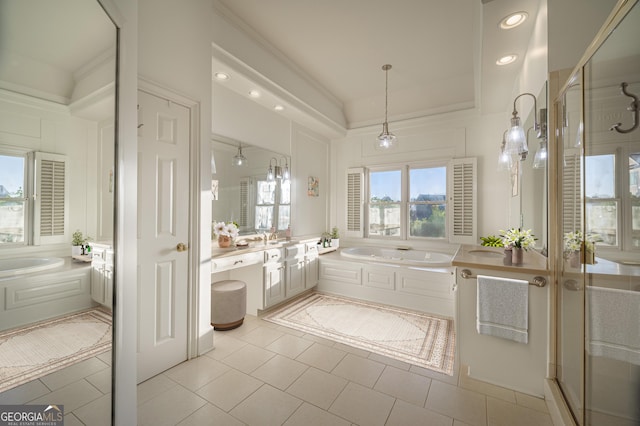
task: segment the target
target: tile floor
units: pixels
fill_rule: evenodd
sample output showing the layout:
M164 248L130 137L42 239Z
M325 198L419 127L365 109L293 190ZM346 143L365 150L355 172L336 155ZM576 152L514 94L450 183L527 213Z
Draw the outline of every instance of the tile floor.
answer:
M243 326L232 331L215 333L215 349L201 357L185 362L143 383L138 386L138 425L225 425L391 425L504 426L553 425L543 400L460 376L451 377L270 323L248 315ZM19 403L48 403L54 398L65 405L65 426L87 425L94 426L107 425L110 406L110 355L103 354L0 395L0 404Z

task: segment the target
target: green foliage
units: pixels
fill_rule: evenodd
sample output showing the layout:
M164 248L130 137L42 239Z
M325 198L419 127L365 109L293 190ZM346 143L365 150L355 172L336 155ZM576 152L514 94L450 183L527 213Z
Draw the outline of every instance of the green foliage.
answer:
M84 245L92 238L88 236L85 237L81 231L77 230L72 234L72 246L76 246Z
M334 227L332 228L331 237L333 239L339 239L339 231L338 227Z
M503 242L501 237L500 237L492 235L485 237L481 237L481 244L482 246L495 247L504 247Z

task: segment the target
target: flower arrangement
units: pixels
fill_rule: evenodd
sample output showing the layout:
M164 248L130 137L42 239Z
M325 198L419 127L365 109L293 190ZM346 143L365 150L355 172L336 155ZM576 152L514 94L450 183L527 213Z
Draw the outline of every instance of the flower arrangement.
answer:
M212 229L215 236L218 237L222 236L226 237L235 238L239 235L239 229L236 223L232 222L224 223L226 222L215 222Z
M502 247L504 246L503 241L501 237L497 237L493 235L489 235L489 236L480 238L481 242L481 246L496 247Z
M589 234L584 238L582 231L578 231L565 233L564 236L564 248L565 252L577 252L581 250L583 242L586 250L593 252L595 251L595 243L600 240L599 236L594 234Z
M512 228L506 231L502 230L501 231L502 242L504 247L508 247L521 248L528 251L528 248L532 247L536 240L530 229L526 230Z

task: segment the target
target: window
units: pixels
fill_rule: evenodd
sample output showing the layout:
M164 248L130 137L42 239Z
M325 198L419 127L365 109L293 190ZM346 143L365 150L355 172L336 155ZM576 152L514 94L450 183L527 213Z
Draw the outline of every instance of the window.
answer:
M28 212L26 188L26 155L13 155L0 153L0 244L24 244L26 232Z
M273 226L277 230L282 230L287 228L290 223L291 200L290 193L290 181L277 179L273 181L262 180L258 179L256 182L255 229L258 232L264 232L269 231Z
M447 238L446 220L447 188L447 166L425 167L416 167L407 165L400 168L383 170L372 169L368 175L369 186L368 209L368 236L374 236L403 238L406 234L410 237L435 238Z

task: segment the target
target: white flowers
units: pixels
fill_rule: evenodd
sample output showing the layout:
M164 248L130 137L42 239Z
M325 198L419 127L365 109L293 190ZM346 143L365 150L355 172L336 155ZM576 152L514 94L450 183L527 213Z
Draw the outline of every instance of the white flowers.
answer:
M238 227L235 223L231 222L227 223L223 222L214 222L212 230L214 235L217 237L221 236L225 236L235 238L239 235L239 231Z
M600 240L598 235L592 235L590 234L584 239L582 231L576 231L574 232L569 232L564 235L564 250L567 252L576 252L581 250L582 244L584 241L585 249L589 251L595 251L595 242Z
M509 247L522 248L526 250L534 244L536 239L531 232L531 230L524 230L512 228L507 231L501 230L501 234L504 247Z

